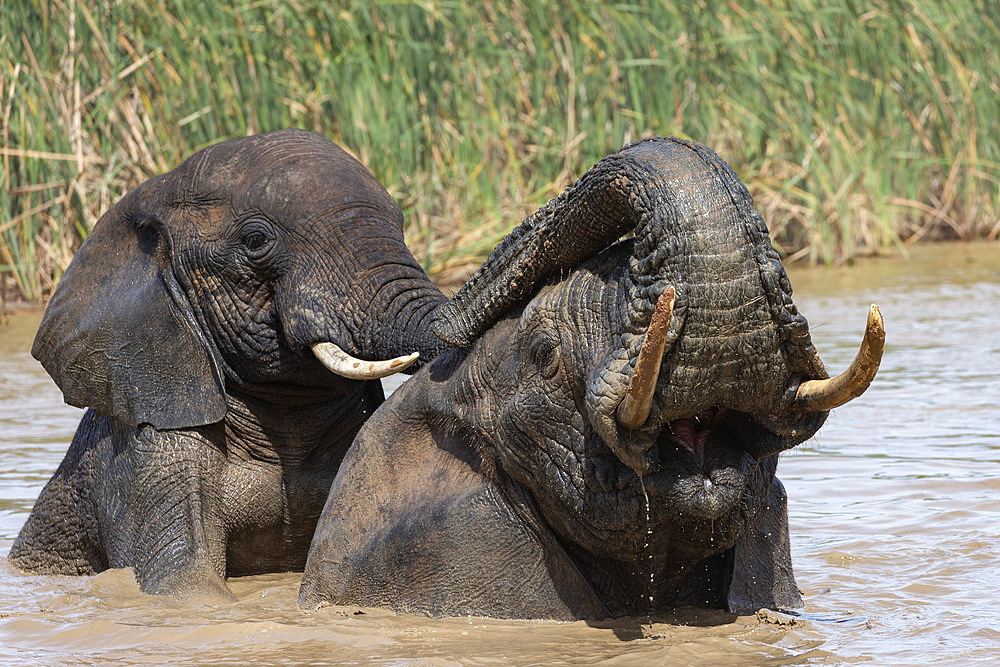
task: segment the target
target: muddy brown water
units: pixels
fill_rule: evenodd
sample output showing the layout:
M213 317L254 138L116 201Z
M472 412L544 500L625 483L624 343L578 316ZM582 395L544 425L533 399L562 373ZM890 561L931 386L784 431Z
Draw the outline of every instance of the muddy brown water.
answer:
M793 559L806 607L795 612L736 617L716 611L604 624L500 621L480 618L426 619L370 609L331 607L309 613L296 608L299 574L281 574L229 580L239 602L213 608L140 593L129 570L112 570L93 577L34 576L17 571L0 557L0 664L231 664L235 663L420 665L569 663L576 664L793 664L806 663L945 664L994 663L1000 659L1000 244L917 246L908 258L865 261L851 268L792 270L797 304L813 326L813 337L827 365L836 373L847 366L856 350L869 302L880 304L887 326L886 354L877 380L863 399L835 411L817 437L784 456L778 471L788 490ZM81 412L62 403L58 390L27 352L40 314L14 314L0 331L0 554L6 554L41 488L62 459Z

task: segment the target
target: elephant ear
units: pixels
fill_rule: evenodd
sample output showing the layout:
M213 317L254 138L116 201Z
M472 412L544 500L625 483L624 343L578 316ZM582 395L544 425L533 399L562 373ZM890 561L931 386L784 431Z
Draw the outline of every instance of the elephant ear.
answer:
M733 569L727 596L727 605L730 612L737 613L754 612L762 608L773 609L789 609L803 606L803 602L794 578L791 562L787 514L787 495L781 482L775 478L770 485L764 505L757 514L750 530L738 540L734 548Z
M32 355L39 360L63 392L66 403L79 407L93 407L96 411L134 425L145 423L159 429L184 428L221 421L227 408L224 386L216 361L201 336L186 301L168 266L169 244L143 202L161 176L132 191L102 217L75 256L48 305L33 344Z

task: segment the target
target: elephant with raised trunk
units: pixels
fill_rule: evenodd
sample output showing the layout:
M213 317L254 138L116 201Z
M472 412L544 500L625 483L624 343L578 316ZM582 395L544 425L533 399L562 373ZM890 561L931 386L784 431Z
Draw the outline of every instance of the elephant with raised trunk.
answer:
M362 423L384 399L378 377L427 361L448 346L430 331L445 300L403 244L401 210L377 180L356 160L330 141L305 131L288 130L227 141L200 151L174 170L138 186L103 215L75 257L46 310L32 350L62 390L68 404L88 408L61 465L42 492L9 555L22 568L43 573L90 574L112 567L133 567L142 590L159 593L204 592L231 597L223 577L302 569L316 522L341 459Z
M684 604L741 611L801 604L790 563L785 494L775 474L779 454L813 436L831 409L862 393L874 377L885 336L874 308L861 353L845 375L829 378L811 342L807 322L792 303L790 283L749 194L728 165L705 146L675 139L650 139L608 157L511 233L443 311L436 331L456 346L409 379L362 427L335 480L312 544L300 593L302 607L331 603L381 606L407 613L525 618L596 619L653 613Z

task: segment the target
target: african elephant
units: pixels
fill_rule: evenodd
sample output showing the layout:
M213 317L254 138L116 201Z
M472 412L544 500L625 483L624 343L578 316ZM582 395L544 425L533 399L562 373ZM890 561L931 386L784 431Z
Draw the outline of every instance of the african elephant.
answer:
M875 308L858 361L844 375L830 380L811 342L807 322L792 303L789 281L749 194L727 163L706 147L675 139L648 139L602 160L571 187L516 228L445 308L436 331L457 346L411 377L363 426L337 474L314 537L300 590L300 605L309 609L325 602L387 607L405 613L523 618L596 619L653 613L678 605L696 605L737 611L801 605L790 562L785 493L775 474L778 454L813 436L832 408L863 392L877 369L884 333ZM609 245L629 230L635 237Z
M132 567L143 591L158 593L204 593L231 597L224 576L301 569L330 484L358 428L385 398L377 378L431 358L448 346L430 331L445 298L430 281L403 243L401 209L375 178L356 160L330 141L302 130L286 130L223 142L200 151L171 172L152 178L126 195L100 219L70 265L47 308L32 349L73 406L88 407L63 462L41 494L11 550L10 559L21 568L42 573L91 574L112 567Z

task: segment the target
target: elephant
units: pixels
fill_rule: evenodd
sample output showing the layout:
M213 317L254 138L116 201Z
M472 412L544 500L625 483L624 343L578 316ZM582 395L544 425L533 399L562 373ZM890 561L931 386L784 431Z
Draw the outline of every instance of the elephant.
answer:
M642 616L689 605L739 612L802 605L791 566L785 491L775 474L779 454L812 437L832 409L863 393L875 375L885 339L881 317L874 306L858 357L845 373L830 379L811 341L808 324L791 300L791 284L750 195L729 165L706 146L674 138L650 138L607 157L510 233L444 309L434 331L454 345L404 383L361 428L335 479L309 551L298 602L305 610L329 604L381 607L408 614L570 620Z
M131 567L143 592L233 599L224 577L301 569L332 479L358 428L385 398L379 378L406 368L411 372L449 346L430 330L446 300L404 245L401 208L363 165L331 141L304 130L290 129L225 141L198 151L171 172L151 178L128 193L102 216L76 254L48 305L31 349L72 405L87 408L62 463L41 493L8 556L22 570L56 574L92 574L108 568Z

